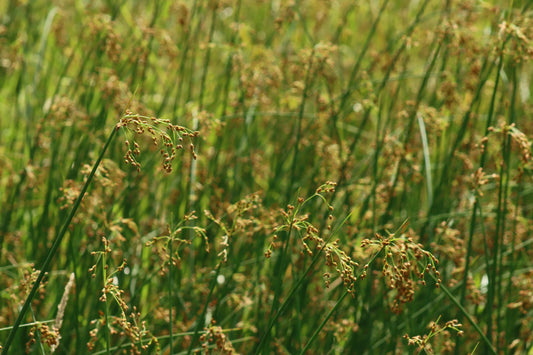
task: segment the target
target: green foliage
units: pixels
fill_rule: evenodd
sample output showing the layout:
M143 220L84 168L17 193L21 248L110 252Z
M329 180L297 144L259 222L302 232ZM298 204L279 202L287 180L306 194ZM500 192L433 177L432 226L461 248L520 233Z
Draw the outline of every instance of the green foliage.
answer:
M6 353L176 354L205 353L314 353L531 353L533 349L533 251L532 106L533 9L529 1L336 1L313 0L273 1L210 0L206 1L8 1L0 2L0 347Z

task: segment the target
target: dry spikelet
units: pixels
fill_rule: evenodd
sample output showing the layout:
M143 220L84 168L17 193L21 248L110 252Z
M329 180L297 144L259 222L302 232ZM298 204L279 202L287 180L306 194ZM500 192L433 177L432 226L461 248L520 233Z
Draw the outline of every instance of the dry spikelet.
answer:
M70 273L69 280L65 286L65 290L63 294L60 302L58 306L58 310L56 318L53 327L57 334L57 342L51 346L50 353L54 353L58 346L61 338L59 331L62 325L65 310L68 300L70 291L74 285L75 277L75 273Z

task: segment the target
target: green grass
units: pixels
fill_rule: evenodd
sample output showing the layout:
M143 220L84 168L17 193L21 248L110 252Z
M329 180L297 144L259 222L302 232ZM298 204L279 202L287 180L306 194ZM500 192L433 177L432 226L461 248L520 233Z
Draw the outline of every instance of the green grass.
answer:
M319 354L488 353L533 354L533 251L532 106L533 9L529 1L340 1L60 1L9 1L0 3L0 344L3 354L92 353L190 354L194 353Z

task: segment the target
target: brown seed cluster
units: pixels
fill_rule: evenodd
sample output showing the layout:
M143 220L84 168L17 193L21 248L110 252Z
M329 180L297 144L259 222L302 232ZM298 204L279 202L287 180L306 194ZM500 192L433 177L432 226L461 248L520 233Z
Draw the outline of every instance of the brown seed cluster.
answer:
M517 127L515 123L507 124L501 121L498 127L490 127L489 131L494 133L498 133L506 139L507 136L511 138L512 147L516 147L519 152L520 158L520 164L517 169L518 173L516 177L513 177L517 180L521 179L525 169L532 169L533 165L532 144L532 140L522 130Z
M128 110L116 126L116 129L123 128L137 136L149 136L154 146L163 146L160 150L162 161L162 169L169 174L172 170L172 163L176 156L177 151L184 150L184 141L186 137L191 141L187 147L191 154L194 160L197 158L192 140L198 136L198 132L190 130L182 126L173 124L168 120L134 114ZM141 152L139 143L133 138L131 143L129 138L124 141L127 148L124 158L124 162L133 166L140 172L141 165L137 159Z
M441 284L440 273L436 268L438 261L432 253L423 249L423 246L419 243L414 242L413 237L403 234L408 225L405 222L396 232L386 237L376 234L374 239L365 239L360 243L363 249L370 247L377 247L383 253L382 262L383 264L381 272L390 291L389 295L393 298L390 302L391 311L398 314L402 311L403 304L413 301L417 284L426 285L425 275L429 273L433 273L436 279L436 288Z
M295 206L289 204L285 211L281 210L281 214L284 220L283 224L275 228L275 233L269 247L265 253L266 258L271 257L273 249L280 247L282 245L278 241L278 233L283 231L296 233L299 237L298 239L303 247L300 251L301 256L306 255L313 256L318 252L323 252L325 260L325 264L328 268L332 268L336 271L346 290L353 296L355 296L355 285L357 278L355 275L355 269L359 266L346 252L341 249L341 243L339 239L331 241L324 239L324 233L332 233L332 224L334 220L333 213L333 206L329 205L324 195L333 193L337 184L334 182L328 181L316 189L314 194L310 197L306 199L299 197ZM325 228L322 232L316 225L312 224L309 220L311 216L302 212L303 207L316 197L325 202L329 213L325 222ZM322 274L326 288L330 287L332 274L327 271Z
M407 334L402 337L407 340L409 346L416 346L415 353L419 353L423 352L427 354L442 353L448 353L453 351L455 343L451 338L451 332L452 330L456 332L458 336L463 336L465 331L461 330L462 324L455 320L456 319L448 321L443 325L439 324L440 316L436 322L432 322L428 325L429 333L422 336L418 335L411 337Z
M170 267L179 267L181 260L181 252L184 247L192 244L192 238L195 237L203 240L205 247L205 252L209 254L209 241L205 229L197 226L188 225L188 222L198 218L195 214L194 210L183 218L176 226L172 227L167 224L164 230L161 234L154 237L149 241L145 243L145 247L152 248L154 259L153 265L159 265L159 274L162 276L168 273ZM172 254L169 252L172 246Z
M141 321L141 315L134 306L132 312L129 312L129 308L126 296L126 292L120 288L118 276L123 273L127 265L125 258L121 264L112 269L107 262L110 258L112 251L112 246L110 240L102 236L102 243L103 247L101 251L92 252L92 256L98 256L98 260L102 263L104 282L99 301L106 304L105 308L108 313L111 307L106 306L110 302L115 304L118 308L118 315L112 314L107 314L103 311L99 312L100 317L91 321L93 327L90 331L90 339L87 345L88 350L93 350L98 342L98 334L103 331L107 331L112 335L116 335L127 338L131 341L130 354L140 354L146 351L153 346L158 349L158 340L152 336L146 325L145 321ZM96 263L89 270L93 279L96 277L96 271L101 263Z
M265 226L258 223L256 219L256 213L261 212L260 207L261 200L260 193L253 193L234 203L223 207L218 213L218 217L214 216L213 212L204 209L204 216L219 227L220 231L215 240L217 251L217 256L222 257L222 262L227 263L228 255L230 248L230 244L235 238L239 238L240 241L247 245L252 243L256 232L262 230Z
M491 179L497 179L499 176L496 174L487 175L483 170L483 168L479 167L471 176L471 177L473 189L476 193L476 197L483 197L484 195L482 189L483 186L490 182Z
M216 322L213 320L211 324L205 329L205 333L201 335L200 340L202 344L202 348L205 354L211 354L212 352L218 354L231 355L237 353L233 346L232 342L228 338L220 326L215 326ZM212 349L212 343L215 346Z
M118 62L123 54L122 45L123 40L119 34L115 30L116 26L109 16L100 15L92 17L88 24L89 34L90 32L90 38L94 39L94 38L98 39L98 49L104 53L113 62Z
M26 353L30 353L31 346L36 342L37 333L38 334L41 344L45 344L49 347L54 347L58 345L60 337L59 331L51 327L46 324L39 322L33 326L30 330L28 335L29 339L26 344Z
M359 265L348 256L344 251L339 248L339 241L337 240L333 242L325 245L324 250L326 261L326 265L335 269L340 276L341 279L346 290L355 298L355 285L357 278L355 275L355 270ZM329 287L330 281L330 274L325 272L324 276L326 287Z

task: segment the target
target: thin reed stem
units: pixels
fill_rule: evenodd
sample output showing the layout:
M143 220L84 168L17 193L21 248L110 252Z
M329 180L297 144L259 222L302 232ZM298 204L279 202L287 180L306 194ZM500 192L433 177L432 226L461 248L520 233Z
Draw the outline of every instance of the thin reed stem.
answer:
M53 242L40 269L39 275L33 284L32 288L25 301L2 349L2 355L7 355L10 347L14 339L17 332L23 321L32 301L34 298L39 288L44 277L47 273L50 267L52 261L56 254L77 210L78 209L85 194L107 150L120 126L115 126L111 132L82 188L73 206L62 227Z

